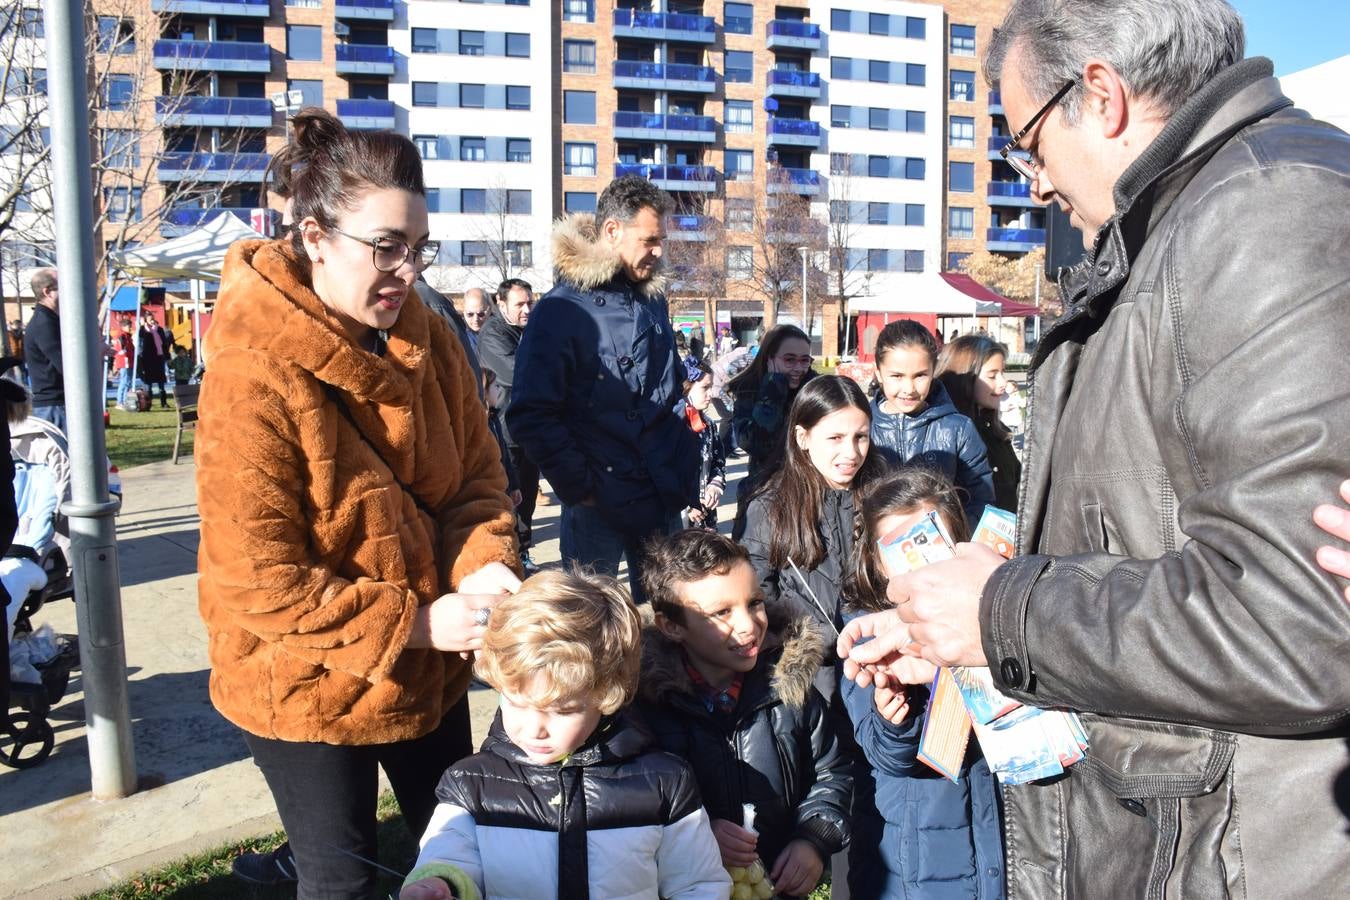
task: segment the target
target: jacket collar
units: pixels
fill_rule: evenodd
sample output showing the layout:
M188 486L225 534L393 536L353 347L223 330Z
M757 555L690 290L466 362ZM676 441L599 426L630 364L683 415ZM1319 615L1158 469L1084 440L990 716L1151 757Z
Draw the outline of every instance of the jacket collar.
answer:
M559 278L583 290L595 290L618 280L646 299L654 299L664 294L667 278L661 270L664 261L659 259L656 273L645 282L632 283L623 272L623 263L617 253L600 239L598 225L593 214L577 213L561 219L555 224L552 236L554 264Z
M817 672L825 657L825 641L805 617L793 620L771 612L769 629L761 653L761 660L772 660L758 665L745 678L737 711L738 716L754 711L779 698L788 707L800 708L805 705ZM642 672L638 693L640 700L652 703L669 703L702 714L707 714L696 688L685 669L683 652L680 645L670 640L652 623L644 628Z
M526 754L507 737L498 710L482 747L482 752L488 752L519 765L537 768L582 767L600 764L613 764L636 757L652 748L652 738L623 709L611 716L602 717L595 730L583 745L558 764L541 765L530 760Z

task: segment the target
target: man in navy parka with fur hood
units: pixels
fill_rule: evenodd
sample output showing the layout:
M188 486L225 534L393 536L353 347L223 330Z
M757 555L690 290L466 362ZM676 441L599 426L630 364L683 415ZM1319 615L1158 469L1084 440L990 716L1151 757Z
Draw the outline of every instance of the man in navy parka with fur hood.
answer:
M665 217L673 205L669 196L641 177L627 176L614 180L599 197L596 215L574 215L557 223L553 238L556 286L539 301L517 352L512 398L506 417L510 432L540 469L562 502L561 556L615 575L621 557L627 555L634 600L640 600L640 547L648 537L679 529L679 511L695 503L699 453L694 435L673 412L682 395L683 370L677 360L660 267Z

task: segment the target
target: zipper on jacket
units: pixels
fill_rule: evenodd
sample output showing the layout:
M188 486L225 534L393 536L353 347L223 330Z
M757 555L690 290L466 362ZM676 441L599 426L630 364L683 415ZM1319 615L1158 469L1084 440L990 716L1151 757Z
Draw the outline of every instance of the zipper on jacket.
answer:
M558 767L559 812L558 825L558 900L589 900L589 884L585 794L584 789L569 790L568 779L569 770L575 773L573 780L579 787L585 773L579 768L570 769L564 764ZM576 808L573 810L573 795L577 796Z

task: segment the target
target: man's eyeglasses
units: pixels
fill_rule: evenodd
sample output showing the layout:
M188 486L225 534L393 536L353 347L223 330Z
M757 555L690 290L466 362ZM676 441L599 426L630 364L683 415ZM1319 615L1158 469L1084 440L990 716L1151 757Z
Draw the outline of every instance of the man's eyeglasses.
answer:
M440 242L435 240L429 241L415 248L403 241L388 237L364 238L333 228L333 232L372 247L372 264L376 270L385 273L394 272L404 264L408 259L412 257L414 269L418 272L425 270L435 261L440 249Z
M1001 157L1020 175L1033 182L1037 177L1042 164L1035 159L1025 160L1012 154L1019 149L1018 144L1053 107L1079 82L1076 77L1064 84L1050 99L1028 122L1000 151Z
M465 317L480 318L485 318L490 314L485 310L480 311L469 311L464 313Z

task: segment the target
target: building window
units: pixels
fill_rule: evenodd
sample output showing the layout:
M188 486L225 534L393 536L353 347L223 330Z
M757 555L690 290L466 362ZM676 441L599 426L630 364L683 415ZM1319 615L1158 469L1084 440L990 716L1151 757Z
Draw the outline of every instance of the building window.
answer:
M727 198L725 202L725 225L728 230L742 232L748 232L753 230L754 201L747 198Z
M416 54L438 52L437 37L437 29L431 28L413 27L412 32L412 52Z
M889 33L889 15L878 13L870 13L868 33L872 35L887 36Z
M974 208L956 207L949 207L948 236L952 238L974 238Z
M851 10L831 9L831 30L847 32L851 30Z
M727 249L726 266L726 274L728 279L735 280L745 280L750 278L752 272L753 248L748 246L732 246Z
M461 189L460 195L460 212L467 214L483 214L487 212L487 193L485 189L476 188L474 189Z
M515 266L525 268L533 266L532 253L532 242L510 241L504 246L509 259Z
M134 130L122 129L105 129L103 133L103 167L110 169L134 169L139 167L140 163L138 132Z
M433 107L437 105L437 84L432 82L412 82L412 102L414 107Z
M594 0L563 0L563 20L569 22L579 22L590 23L595 21L595 7Z
M751 133L753 129L753 105L752 101L727 100L725 106L724 127L726 133Z
M461 83L459 86L460 98L459 106L463 108L485 108L485 86L481 84Z
M949 120L949 146L956 148L971 148L975 147L974 119L970 117L952 116Z
M924 86L926 83L926 67L922 64L906 63L906 79L905 84L913 86Z
M748 51L739 51L727 50L724 56L724 82L729 83L748 83L753 81L753 53Z
M322 57L322 30L320 26L312 25L287 25L287 59L302 61L320 61Z
M906 112L906 130L911 133L924 133L926 130L926 115L924 111L918 111L910 110Z
M921 250L904 250L904 271L908 273L920 273L924 271L924 252Z
M831 78L835 80L848 80L852 79L852 58L844 57L830 57L830 68Z
M506 33L505 49L507 57L529 58L530 54L530 35L526 33Z
M950 55L971 56L976 56L976 27L972 25L950 24L950 40L949 51Z
M868 157L868 168L867 172L869 177L882 178L889 177L890 171L890 161L888 157L874 155Z
M516 214L527 215L531 213L532 203L531 190L509 189L506 192L506 202L505 213L510 214Z
M430 135L414 135L412 139L422 159L426 160L439 159L439 140L436 136Z
M531 105L531 88L527 85L507 85L506 90L506 108L512 110L529 110Z
M97 51L104 53L112 53L118 55L126 55L134 53L136 48L135 39L134 21L113 16L98 16L97 21Z
M949 191L970 193L974 192L974 163L968 162L949 162Z
M369 99L388 100L388 81L371 81L349 80L349 95L351 99Z
M484 56L484 31L460 30L458 34L458 54L464 56Z
M563 72L582 74L594 74L596 70L596 45L594 41L580 40L563 40Z
M888 251L884 249L867 249L867 265L868 271L877 272L883 272L889 269Z
M869 72L869 81L876 83L886 83L890 81L890 62L882 60L868 60Z
M923 180L925 176L926 168L925 158L907 158L905 161L905 178L911 180Z
M728 2L724 4L724 24L723 28L725 33L747 34L753 33L753 5L744 3Z
M564 210L569 213L594 213L596 209L596 194L592 192L564 192Z
M888 130L890 115L889 110L880 108L869 108L869 129L874 130Z
M974 83L974 72L954 69L950 71L950 81L949 100L961 102L973 102L975 98Z
M507 162L529 163L532 156L530 139L507 139L506 146L506 158Z
M838 128L847 128L851 127L851 107L842 105L831 105L830 109L831 123L831 127Z
M141 205L142 189L119 187L104 190L104 199L108 222L112 223L139 222L142 216Z
M867 224L872 225L885 225L889 224L889 204L882 202L868 202L868 217Z
M460 141L460 161L486 161L486 140L482 137L462 137Z
M960 271L962 262L971 254L967 252L950 252L947 256L947 271Z
M24 36L34 38L45 38L42 9L37 7L20 7L19 12L19 32Z
M442 211L441 206L440 188L426 188L426 200L427 208L429 213L438 213Z
M488 266L488 254L486 241L462 241L461 246L461 264L465 266Z
M921 227L925 224L925 212L923 204L916 204L906 203L904 206L904 223L906 226Z
M564 91L564 123L571 124L596 124L596 93L592 91L569 91Z
M135 88L133 76L129 74L108 74L104 83L104 103L107 110L121 111L130 109L133 105Z
M925 39L926 35L926 23L925 19L918 17L907 17L905 37L912 39L921 40Z
M301 105L305 107L314 106L319 107L323 105L323 81L319 79L290 79L287 83L288 91L300 91L302 95Z
M724 178L728 181L748 181L753 179L753 153L749 150L737 150L727 149L725 155Z
M592 143L564 143L564 174L578 176L596 176L596 145Z

